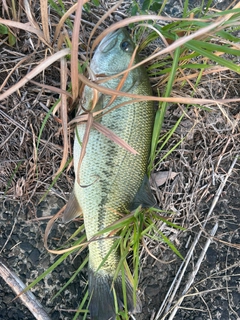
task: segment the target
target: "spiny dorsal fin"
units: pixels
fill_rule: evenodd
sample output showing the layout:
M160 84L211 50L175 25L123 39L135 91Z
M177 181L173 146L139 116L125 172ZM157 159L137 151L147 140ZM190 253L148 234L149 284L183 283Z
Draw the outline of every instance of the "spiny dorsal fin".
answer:
M158 207L156 204L156 201L153 196L148 177L145 175L142 183L130 206L130 210L132 211L136 209L141 205L143 208Z
M63 222L68 222L79 216L82 212L81 208L75 195L74 190L73 190L68 201L66 208L63 214Z

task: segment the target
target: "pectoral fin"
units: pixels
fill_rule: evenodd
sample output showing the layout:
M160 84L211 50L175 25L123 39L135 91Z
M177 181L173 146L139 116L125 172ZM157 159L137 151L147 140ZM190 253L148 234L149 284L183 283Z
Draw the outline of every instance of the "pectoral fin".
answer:
M82 211L80 206L77 200L75 195L74 190L73 190L68 201L66 208L63 214L63 222L68 222L72 220L80 215L81 215Z
M157 203L153 196L152 191L150 187L149 180L147 176L148 175L145 175L142 183L130 206L130 210L132 211L136 209L141 205L144 208L148 208L153 207L158 208Z

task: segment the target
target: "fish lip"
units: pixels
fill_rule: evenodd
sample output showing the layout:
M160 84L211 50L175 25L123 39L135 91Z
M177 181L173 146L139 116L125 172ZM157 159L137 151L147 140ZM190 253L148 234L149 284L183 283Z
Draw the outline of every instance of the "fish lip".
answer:
M114 30L116 31L111 32L104 37L100 43L98 49L103 53L108 51L112 49L115 45L117 41L117 39L116 34L117 36L120 32L121 34L121 29ZM114 39L112 38L116 37L115 41L111 41ZM112 44L110 43L112 42ZM111 47L110 45L111 44Z

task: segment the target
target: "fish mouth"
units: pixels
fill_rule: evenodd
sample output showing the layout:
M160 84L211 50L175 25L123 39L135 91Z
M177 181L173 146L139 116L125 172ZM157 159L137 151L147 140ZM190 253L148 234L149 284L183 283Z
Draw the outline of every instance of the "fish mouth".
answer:
M116 45L118 38L118 33L119 35L122 31L123 30L119 29L118 30L111 32L106 36L103 39L100 43L98 48L101 52L105 53L109 51Z

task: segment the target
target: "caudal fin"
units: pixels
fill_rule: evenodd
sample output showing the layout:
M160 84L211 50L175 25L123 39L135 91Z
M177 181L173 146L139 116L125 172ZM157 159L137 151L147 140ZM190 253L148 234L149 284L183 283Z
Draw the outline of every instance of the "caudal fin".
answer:
M114 299L113 288L115 292L118 303L118 309L119 311L123 310L124 304L123 292L122 287L122 280L121 276L117 277L113 284L113 278L108 275L102 275L102 273L94 272L89 268L89 286L90 304L89 308L90 312L91 320L116 320L116 312ZM134 306L133 295L133 289L126 276L126 286L127 306L127 310L134 313L137 312L141 312L141 303L137 298L137 304L138 305Z

